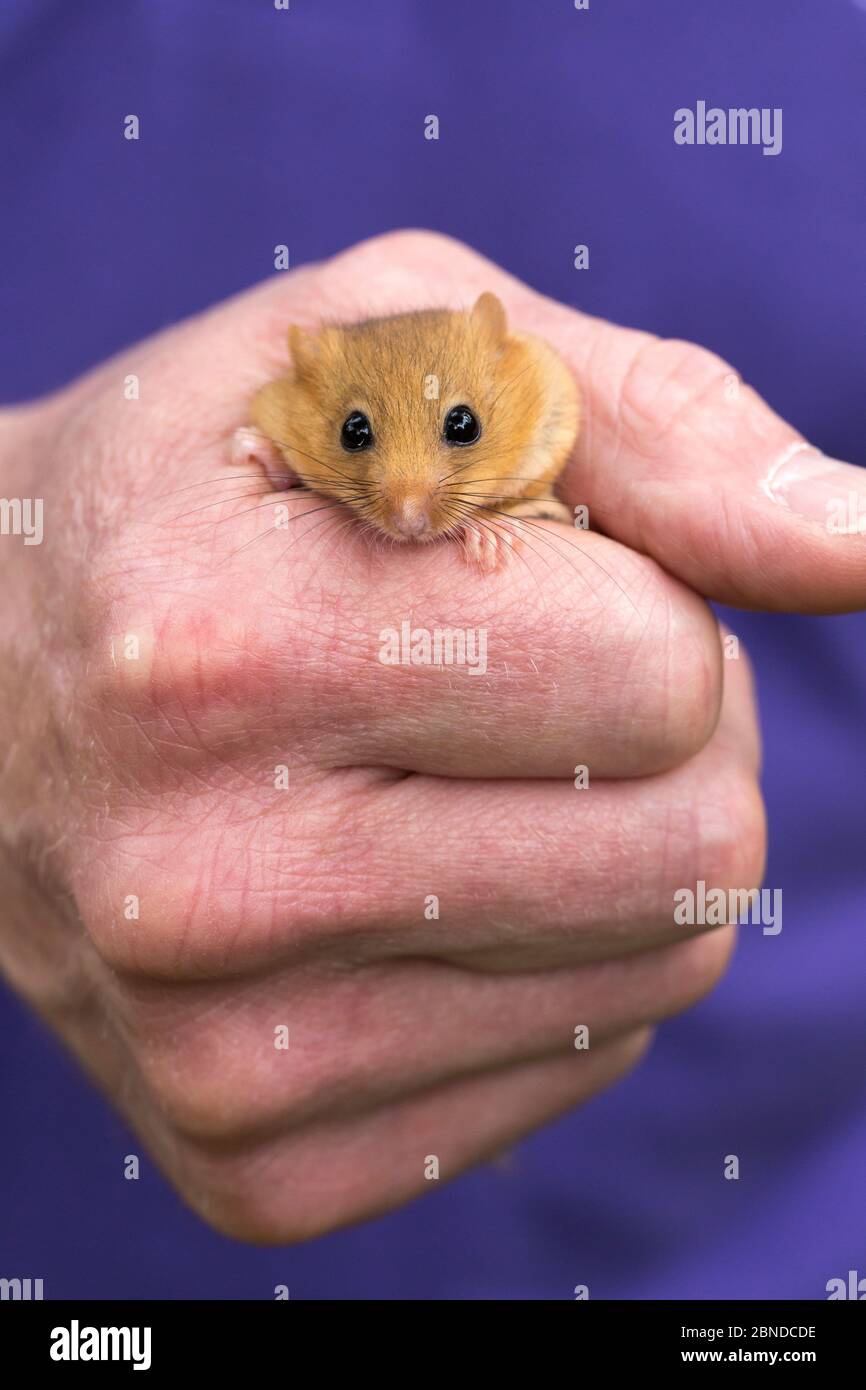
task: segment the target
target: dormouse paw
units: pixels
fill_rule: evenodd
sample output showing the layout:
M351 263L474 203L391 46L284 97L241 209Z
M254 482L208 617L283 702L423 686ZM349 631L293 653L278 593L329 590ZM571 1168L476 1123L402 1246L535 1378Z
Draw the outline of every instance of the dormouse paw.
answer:
M524 541L531 533L531 528L523 526L523 521L550 520L572 525L573 519L567 507L554 497L521 500L509 506L507 518L500 511L494 516L486 516L480 508L478 521L468 521L463 532L464 557L468 565L482 573L491 573L502 568L512 554L522 554L525 549Z
M506 564L511 554L520 548L520 541L517 532L519 523L505 522L498 518L494 522L468 522L462 534L464 560L472 568L483 574L496 572Z
M281 490L298 485L298 479L288 468L277 446L259 431L251 427L245 426L237 429L232 439L231 456L233 466L246 469L259 467L274 487Z

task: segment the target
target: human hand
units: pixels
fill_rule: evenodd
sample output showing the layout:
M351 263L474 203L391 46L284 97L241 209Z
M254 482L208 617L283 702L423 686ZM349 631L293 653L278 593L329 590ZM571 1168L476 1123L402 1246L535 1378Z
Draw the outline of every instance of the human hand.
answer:
M796 436L747 392L716 431L708 355L609 327L541 299L459 244L421 233L368 242L334 261L295 272L133 349L49 401L7 413L0 426L4 495L45 498L45 543L27 548L7 536L0 550L5 592L0 710L9 740L2 783L5 911L0 950L9 980L48 1018L134 1125L176 1186L209 1222L244 1239L296 1240L396 1205L424 1189L431 1154L445 1179L612 1082L640 1056L650 1026L711 989L729 956L732 928L694 934L673 922L673 891L697 882L752 888L762 873L763 817L757 785L758 744L746 661L723 663L716 624L705 603L640 549L705 593L774 606L855 607L866 588L866 565L853 548L760 493L760 479ZM267 494L257 478L233 478L226 451L254 388L283 366L286 324L470 300L484 288L500 293L516 326L548 336L580 372L587 420L563 495L588 505L610 536L549 527L550 546L490 577L472 575L448 546L373 552L360 532L304 496ZM487 631L486 672L380 662L380 633L411 626ZM723 504L701 511L710 478ZM589 768L590 789L574 789L575 766ZM274 506L290 507L288 529L274 527ZM124 381L135 375L141 398L124 399ZM589 1028L589 1050L573 1047L579 1026Z

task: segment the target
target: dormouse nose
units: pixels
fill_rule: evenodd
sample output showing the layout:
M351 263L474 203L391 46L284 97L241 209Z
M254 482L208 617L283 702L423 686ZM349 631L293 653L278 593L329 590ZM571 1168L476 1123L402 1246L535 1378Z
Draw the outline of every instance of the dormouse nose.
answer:
M429 530L430 520L426 504L426 499L421 496L408 496L394 506L392 521L395 530L408 538L419 537L423 535Z

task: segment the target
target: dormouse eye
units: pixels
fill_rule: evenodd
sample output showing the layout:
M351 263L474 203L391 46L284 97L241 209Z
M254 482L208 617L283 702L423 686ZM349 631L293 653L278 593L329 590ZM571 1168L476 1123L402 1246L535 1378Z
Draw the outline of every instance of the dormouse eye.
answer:
M348 416L342 426L340 439L342 447L348 451L356 451L368 448L373 444L373 435L370 423L366 415L356 410Z
M447 414L444 424L443 436L446 442L453 445L468 445L477 441L481 432L480 422L469 407L465 405L459 405L452 408Z

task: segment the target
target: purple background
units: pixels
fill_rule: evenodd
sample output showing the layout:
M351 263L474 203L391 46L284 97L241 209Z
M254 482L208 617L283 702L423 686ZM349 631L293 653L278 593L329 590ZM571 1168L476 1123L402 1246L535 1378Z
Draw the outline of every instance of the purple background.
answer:
M61 384L117 348L268 275L275 243L287 242L295 265L395 226L431 226L465 239L546 293L617 321L699 341L727 356L776 408L825 451L864 463L866 0L596 0L581 14L566 0L293 1L287 14L266 0L6 1L0 13L2 145L2 400L18 400ZM252 1250L214 1235L187 1212L148 1163L138 1184L121 1179L121 1155L138 1146L19 1001L0 996L0 1275L45 1278L47 1297L271 1297L275 1283L288 1283L293 1297L568 1297L580 1281L597 1297L823 1297L827 1279L866 1266L866 1120L864 970L866 625L862 616L823 620L733 614L759 670L772 848L766 884L784 889L784 932L774 939L746 926L730 975L708 1001L662 1028L647 1062L623 1085L520 1145L509 1169L484 1168L389 1217L296 1249ZM784 152L771 159L755 148L677 148L672 137L674 108L707 103L784 108ZM138 144L122 139L122 118L135 111L143 123ZM740 1155L741 1180L722 1181L723 1155ZM592 269L573 270L571 248L588 242ZM441 117L439 143L421 138L427 113Z

